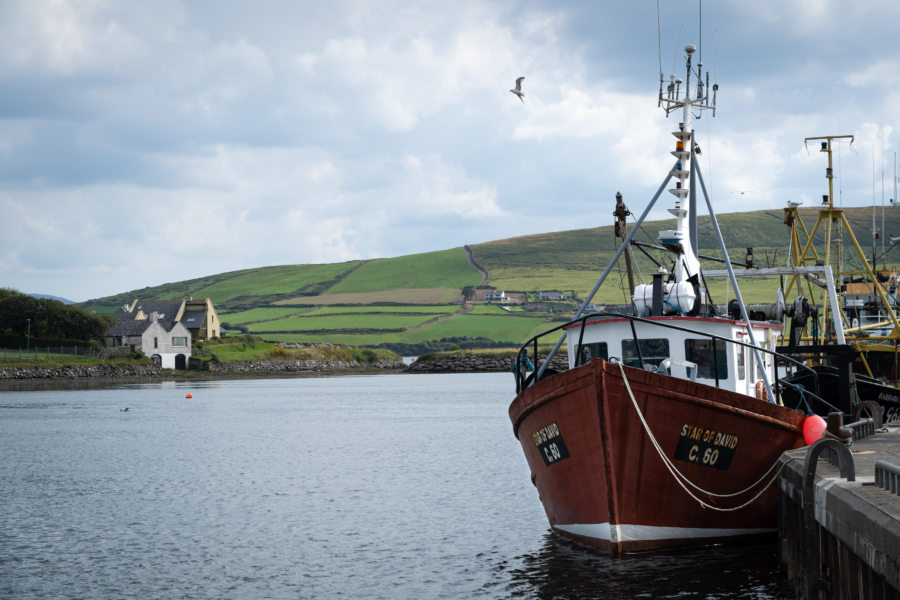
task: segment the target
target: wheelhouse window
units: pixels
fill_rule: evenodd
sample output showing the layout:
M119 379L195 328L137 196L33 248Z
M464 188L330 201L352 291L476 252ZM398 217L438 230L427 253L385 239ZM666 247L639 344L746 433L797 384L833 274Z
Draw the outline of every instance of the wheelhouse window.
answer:
M627 339L622 341L622 358L624 365L634 367L641 368L641 361L638 357L637 349L639 348L644 369L651 366L656 367L664 360L670 357L669 340L665 338L650 338L646 339L638 339L638 344L636 349L634 339Z
M183 336L172 336L172 347L187 347L187 337Z
M745 380L745 347L736 345L737 359L737 376L738 380Z
M601 358L608 361L608 347L606 342L599 342L597 343L583 344L581 350L581 354L577 357L576 366L579 365L585 364L596 358Z
M723 380L728 378L728 363L725 342L721 340L703 339L685 339L685 360L697 364L697 378L714 379L718 373L718 379ZM715 353L712 352L715 347Z

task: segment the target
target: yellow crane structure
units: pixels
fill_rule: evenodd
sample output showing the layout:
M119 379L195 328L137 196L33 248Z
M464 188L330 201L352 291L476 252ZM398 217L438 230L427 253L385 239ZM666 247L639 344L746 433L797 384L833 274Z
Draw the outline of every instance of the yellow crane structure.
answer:
M827 294L823 295L815 330L802 340L808 343L821 345L835 340L834 333L827 324L837 320L827 318L828 310L839 311L846 341L859 351L865 370L870 377L885 378L896 386L898 378L898 341L900 337L900 324L882 285L855 236L842 208L834 207L833 170L833 143L837 140L854 139L852 135L806 137L804 142L821 141L820 152L827 154L826 178L828 182L828 194L823 196L815 224L810 231L805 226L799 213L799 203L790 203L785 212L784 222L790 229L790 245L789 260L791 266L831 265L834 272L838 274L838 306L829 307ZM850 275L862 276L871 282L873 290L885 309L885 320L871 324L851 323L842 306L843 277ZM865 356L872 352L892 352L893 368L889 378L884 372L873 373ZM842 247L845 242L852 244L865 270L847 271L842 269L843 260ZM792 275L785 289L785 297L789 298L795 285L797 295L803 294L804 283L810 299L816 296L812 281L808 278L804 281L800 275ZM889 335L873 336L867 334L867 330L891 327ZM823 254L819 254L814 242L820 232L824 239Z

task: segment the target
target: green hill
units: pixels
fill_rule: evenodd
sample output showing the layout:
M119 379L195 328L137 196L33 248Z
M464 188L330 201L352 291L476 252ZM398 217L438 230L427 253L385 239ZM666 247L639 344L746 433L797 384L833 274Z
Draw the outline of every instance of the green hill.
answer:
M235 271L128 292L79 304L85 308L105 314L136 298L147 300L175 299L187 296L211 299L228 329L256 334L273 341L320 342L389 347L401 352L417 353L454 346L515 345L571 314L595 283L618 247L611 226L511 238L469 246L473 261L487 273L486 284L499 290L523 292L530 301L538 291L553 290L573 295L571 302L545 303L541 312L513 306L510 310L466 301L482 281L482 272L470 262L466 247L391 258L312 265L286 265ZM719 215L718 220L732 260L743 264L747 249L752 247L758 266L786 264L789 238L782 209ZM599 304L624 304L629 302L623 264L616 266L593 300ZM845 213L863 250L871 255L872 208L845 208ZM659 250L634 251L637 281L646 281L658 268L654 260L670 268L671 255ZM772 302L777 281L742 281L742 294L747 302ZM721 257L709 217L699 217L699 253L712 257ZM646 223L634 239L655 245L657 231L675 227L675 219ZM885 231L900 233L900 211L885 210ZM716 303L728 302L729 294L724 280L711 285L710 293ZM808 230L816 223L817 210L809 208L800 211ZM888 266L900 264L900 251L887 252ZM723 264L704 259L704 268L723 268ZM821 233L815 237L820 251L824 242ZM877 225L881 225L881 209L877 209Z

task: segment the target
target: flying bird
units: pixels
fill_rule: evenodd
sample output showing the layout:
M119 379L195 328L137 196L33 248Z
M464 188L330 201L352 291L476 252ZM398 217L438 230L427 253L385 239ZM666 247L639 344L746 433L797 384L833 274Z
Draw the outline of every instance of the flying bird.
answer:
M525 78L524 76L516 78L515 88L508 91L518 96L524 104L524 98L525 94L522 90L522 84Z

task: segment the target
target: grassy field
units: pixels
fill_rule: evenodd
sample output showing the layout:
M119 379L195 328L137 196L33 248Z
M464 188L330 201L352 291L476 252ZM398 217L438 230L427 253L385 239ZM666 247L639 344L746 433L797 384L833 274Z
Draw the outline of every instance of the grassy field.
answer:
M548 322L547 318L535 317L509 316L505 314L489 315L460 314L417 329L411 327L403 331L365 332L355 333L351 331L328 333L317 333L310 331L299 333L268 333L264 331L254 331L254 334L263 336L267 340L286 342L311 343L329 342L349 345L374 346L385 344L418 344L431 340L438 340L444 338L484 338L512 345L517 345L537 333L555 326L559 322ZM332 322L321 330L341 329ZM381 325L398 324L395 320Z
M430 327L406 332L401 341L409 343L416 343L431 339L458 337L482 337L505 343L518 344L532 335L538 330L546 329L551 327L544 318L500 315L470 315L466 314L453 316Z
M428 320L433 319L435 315L423 314L395 315L374 313L364 314L334 315L289 318L253 324L248 326L251 333L306 331L321 330L352 330L356 329L373 330L403 330L415 327Z
M322 294L314 298L306 297L299 297L274 301L274 305L284 306L297 305L306 305L313 301L316 305L363 305L391 303L402 304L420 304L424 305L457 303L462 299L460 289L447 287L435 287L433 288L405 288L368 292L330 294L332 293Z
M311 311L312 307L305 310L298 308L270 308L258 308L230 313L220 313L220 317L222 321L234 325L238 325L283 319L304 312Z
M232 339L225 339L204 343L194 356L208 360L214 359L224 362L239 360L329 360L369 362L380 359L397 360L398 356L386 350L361 350L356 348L335 346L321 347L279 348L274 342L243 334Z
M459 305L440 306L422 305L405 306L397 305L391 306L329 306L317 308L307 313L307 316L316 316L342 314L406 314L415 313L433 315L447 314L461 310Z
M109 366L140 365L152 365L152 361L147 357L122 357L100 358L93 356L36 352L32 351L31 353L0 353L0 368L25 367L47 368L71 366L105 365Z
M396 344L405 343L402 332L390 333L369 333L365 334L345 333L322 332L320 333L268 333L264 334L265 339L278 342L288 342L312 344L321 343L327 343L366 347L375 347L387 344Z
M553 324L547 315L528 313L517 307L508 312L496 306L463 303L463 297L482 281L480 273L469 264L463 247L407 256L319 265L286 265L236 271L127 292L81 305L99 312L109 312L134 299L211 298L223 321L234 327L258 333L273 341L322 342L373 346L403 344L455 345L466 338L496 343L518 343ZM470 246L475 259L489 274L488 284L501 290L534 293L545 289L575 294L574 301L559 309L571 315L573 305L586 297L618 247L611 225L513 238ZM730 260L743 264L747 247L752 247L758 266L786 264L789 239L782 208L719 215L718 222L729 245ZM619 262L593 300L597 305L629 303L624 265ZM649 283L658 266L655 260L670 270L672 255L664 251L633 249L637 283ZM779 279L740 278L741 292L747 303L773 302ZM866 253L871 251L872 208L846 208L845 213ZM721 255L709 217L699 217L699 253L715 257ZM735 296L727 279L709 280L710 299L722 306ZM658 230L674 227L674 218L647 224L634 239L655 245ZM900 209L886 210L884 233L900 235ZM814 207L800 211L807 230L812 231L818 211ZM900 265L900 251L888 251L886 263L889 268ZM703 259L703 269L724 269L723 264ZM820 230L815 237L821 251L823 236ZM880 209L876 210L877 224L881 227ZM847 261L849 267L862 265Z
M134 291L83 303L83 307L92 310L111 312L123 304L132 302L136 297L145 300L169 300L191 296L195 298L210 298L219 309L238 304L240 299L295 294L304 289L337 279L360 265L360 260L346 263L307 265L286 265L236 271Z
M344 279L328 290L330 294L336 294L379 291L408 288L459 288L480 283L481 274L469 264L463 248L455 248L450 250L368 261Z

